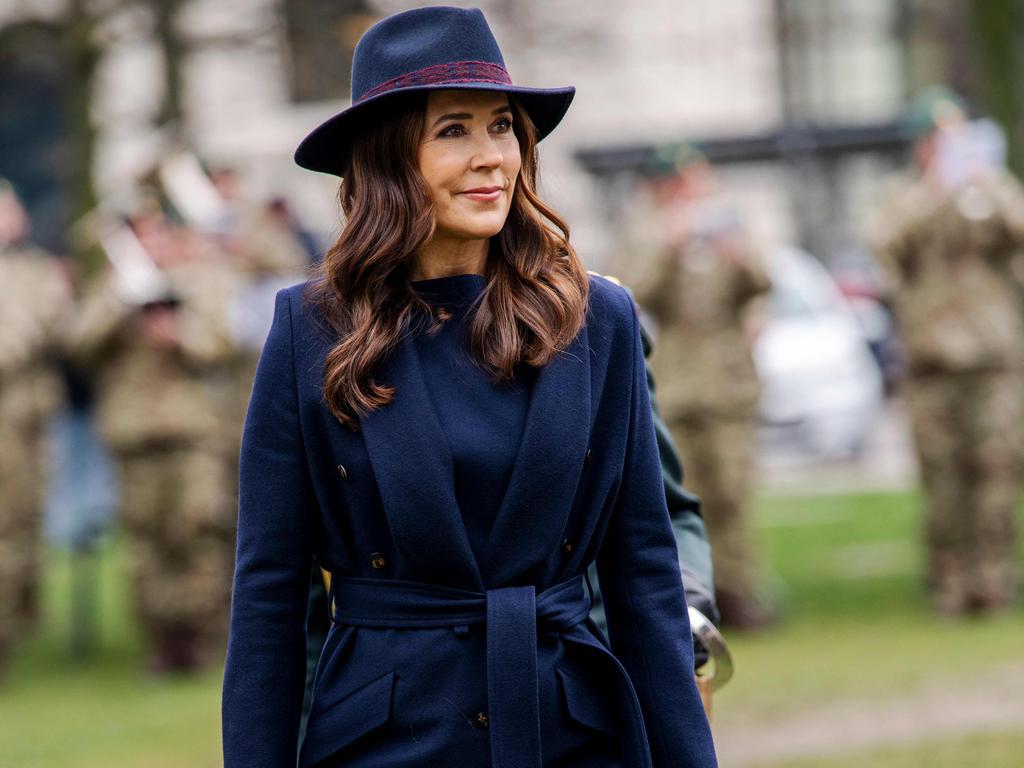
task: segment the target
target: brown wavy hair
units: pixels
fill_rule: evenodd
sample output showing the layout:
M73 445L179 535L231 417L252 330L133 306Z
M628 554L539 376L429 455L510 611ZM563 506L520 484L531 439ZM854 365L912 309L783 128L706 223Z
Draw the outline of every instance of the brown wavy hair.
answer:
M308 293L338 340L325 358L324 401L340 422L357 430L359 417L392 401L395 388L375 382L373 372L407 334L440 321L409 284L417 250L434 236L435 221L428 186L418 170L418 149L424 125L426 92L389 99L364 122L370 127L355 138L337 197L346 223L337 241L328 249ZM468 333L468 349L473 359L498 383L511 380L518 363L540 368L571 343L584 324L588 300L588 275L570 243L568 226L537 194L537 141L534 127L522 107L510 96L514 131L519 142L522 162L508 216L502 230L491 239L485 269L486 285L475 306Z

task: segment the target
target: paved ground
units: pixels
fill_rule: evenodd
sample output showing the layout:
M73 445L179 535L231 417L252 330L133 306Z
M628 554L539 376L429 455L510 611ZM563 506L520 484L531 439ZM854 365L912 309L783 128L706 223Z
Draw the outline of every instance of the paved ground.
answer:
M996 669L951 685L948 679L930 685L904 697L875 701L843 701L809 711L766 720L727 718L713 722L721 768L751 768L774 765L787 760L834 754L849 751L862 751L987 731L1006 731L1024 727L1024 662Z

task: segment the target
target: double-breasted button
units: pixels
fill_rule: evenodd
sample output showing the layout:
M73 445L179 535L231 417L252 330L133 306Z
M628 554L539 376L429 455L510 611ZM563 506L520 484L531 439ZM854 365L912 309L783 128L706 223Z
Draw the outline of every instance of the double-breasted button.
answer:
M338 463L337 470L339 474L343 480L347 479L347 471L344 465Z
M489 720L488 715L484 712L479 712L473 717L471 721L474 726L475 727L480 730L486 730L489 726Z
M592 450L588 448L586 452L584 462L585 464L589 464L591 462L592 456Z
M573 549L573 545L571 541L567 538L563 540L561 545L562 551L566 554L570 554Z
M384 568L387 563L385 558L380 552L375 552L370 555L370 563L373 568L379 570Z

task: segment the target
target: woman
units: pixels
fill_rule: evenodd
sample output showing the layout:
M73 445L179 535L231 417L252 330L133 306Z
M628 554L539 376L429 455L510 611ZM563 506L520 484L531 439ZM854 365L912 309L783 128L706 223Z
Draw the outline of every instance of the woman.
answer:
M332 573L333 625L321 657L299 766L490 766L505 768L552 766L714 766L714 750L693 679L689 628L652 425L635 307L625 292L605 280L587 278L559 219L535 194L536 142L554 128L568 107L574 89L538 90L513 86L480 11L425 7L387 18L368 31L357 48L353 68L354 105L320 126L298 147L297 163L343 177L340 196L348 224L312 285L283 290L258 370L244 434L237 567L223 707L225 766L283 766L294 764L304 676L304 607L311 558ZM611 648L587 618L590 604L582 574L596 557L606 598Z

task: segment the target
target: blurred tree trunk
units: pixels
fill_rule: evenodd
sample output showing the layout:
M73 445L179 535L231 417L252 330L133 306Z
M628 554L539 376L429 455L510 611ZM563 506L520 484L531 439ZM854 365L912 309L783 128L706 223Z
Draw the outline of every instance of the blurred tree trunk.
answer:
M356 44L366 30L382 16L372 5L380 5L362 0L283 0L281 7L282 18L289 51L289 82L291 99L300 102L344 99L351 87L350 76L352 58Z
M96 21L88 7L87 0L70 0L62 30L61 39L64 52L69 65L66 69L71 81L65 92L65 106L70 152L66 177L70 186L70 220L75 221L95 207L97 200L93 179L94 159L97 131L92 119L91 106L97 69L102 56L102 51L96 41ZM83 247L70 242L81 264L88 270L95 267L103 255L94 247Z
M184 4L184 0L149 0L154 14L156 40L163 56L164 70L164 90L162 106L157 118L157 127L169 124L176 135L180 137L184 132L184 89L183 66L187 51L187 46L177 26L178 14Z
M1021 25L1024 20L1024 0L984 0L984 2L967 2L973 45L979 72L979 95L985 111L1001 124L1007 135L1009 167L1018 175L1024 173L1024 112L1022 105L1021 71L1024 61L1019 50L1021 39Z

